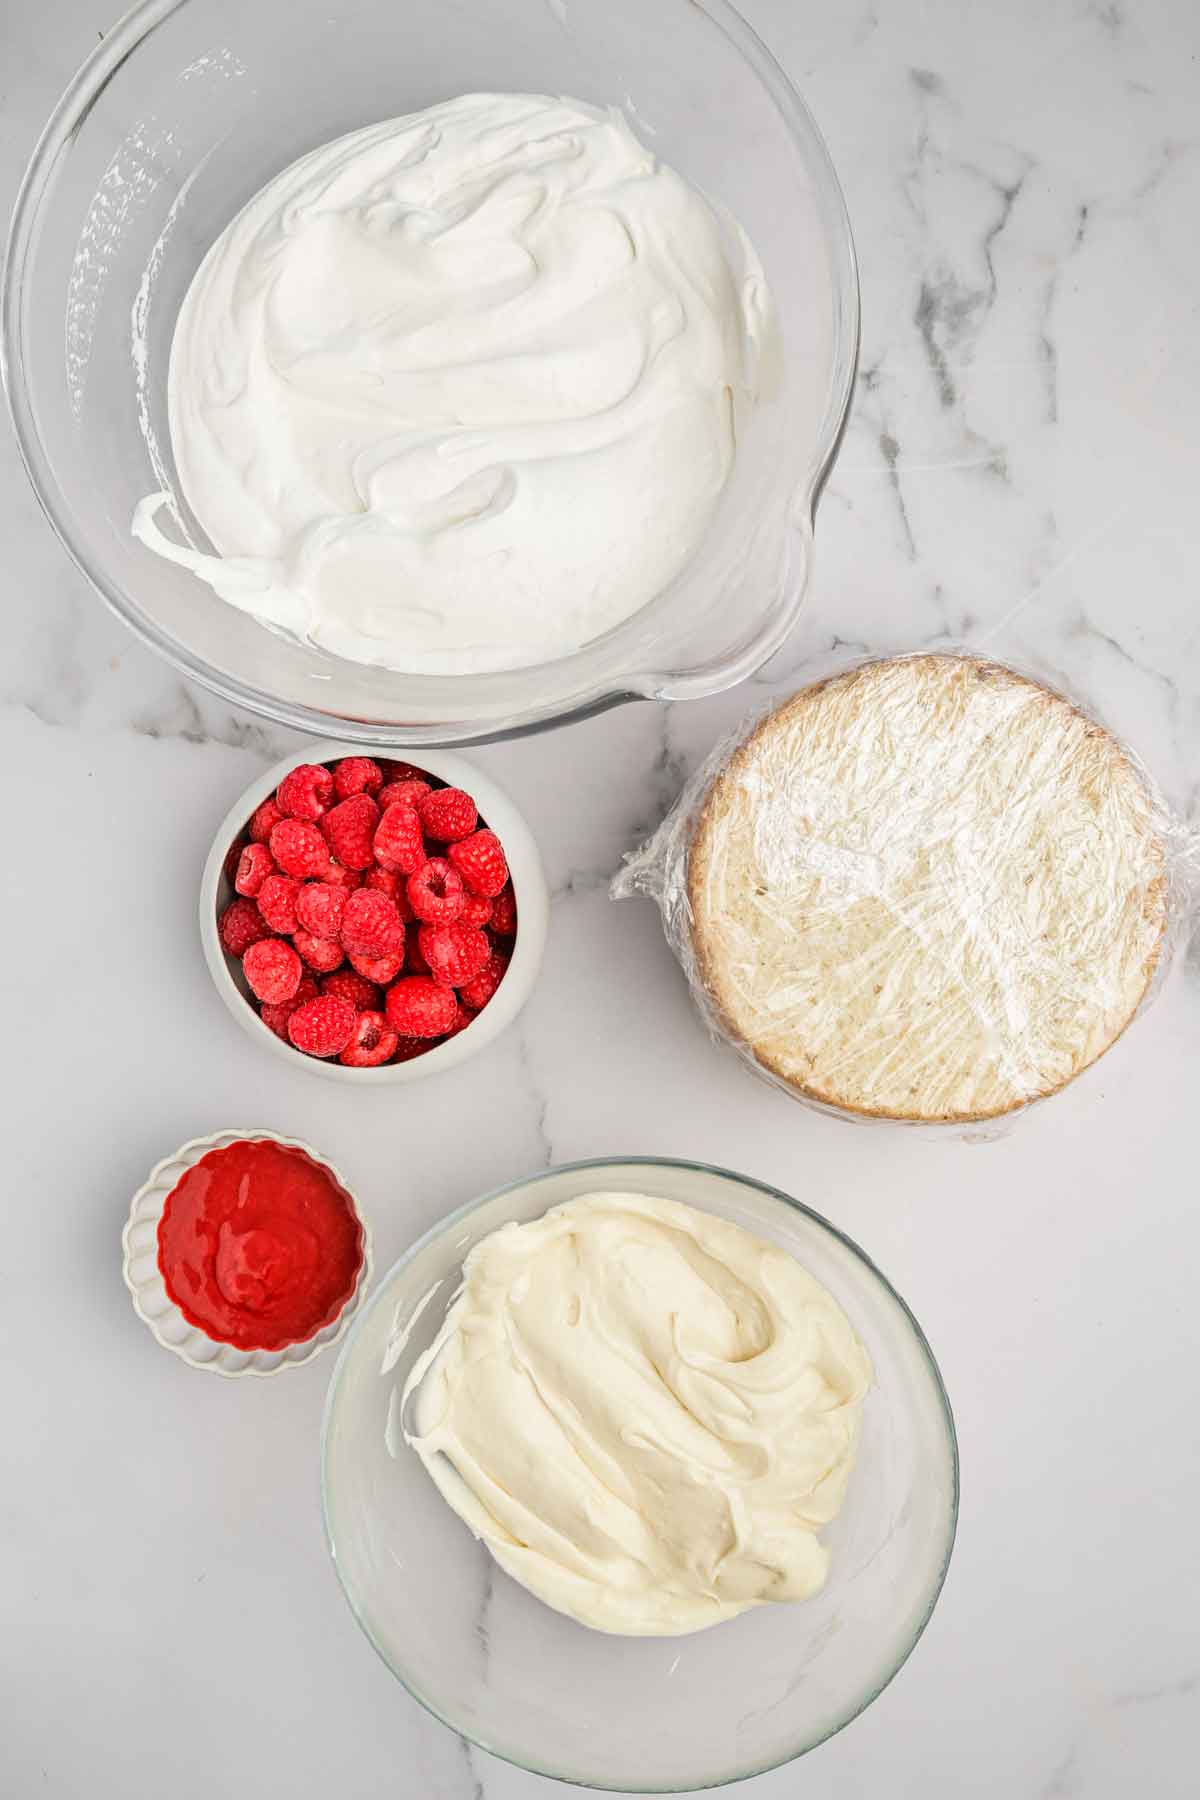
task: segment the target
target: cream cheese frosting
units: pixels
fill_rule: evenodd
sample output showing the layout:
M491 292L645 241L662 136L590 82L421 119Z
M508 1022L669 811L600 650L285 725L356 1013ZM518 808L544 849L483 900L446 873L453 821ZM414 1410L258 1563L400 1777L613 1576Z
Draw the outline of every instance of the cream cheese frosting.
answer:
M135 513L135 535L265 622L341 657L404 671L457 674L531 665L564 656L639 611L669 583L695 551L734 461L741 422L751 405L769 308L763 272L742 233L638 140L619 112L537 95L474 94L358 131L305 155L265 185L211 247L186 295L174 333L167 390L170 433L182 493L219 556L175 543L159 526L166 494L148 496Z
M462 1285L433 1344L416 1363L403 1390L404 1433L444 1496L505 1570L550 1606L600 1630L629 1635L677 1635L702 1629L765 1602L804 1599L824 1585L829 1558L818 1532L838 1514L856 1453L863 1399L872 1377L868 1357L837 1302L791 1255L720 1218L661 1197L597 1192L553 1209L535 1223L508 1223L475 1246L464 1263Z

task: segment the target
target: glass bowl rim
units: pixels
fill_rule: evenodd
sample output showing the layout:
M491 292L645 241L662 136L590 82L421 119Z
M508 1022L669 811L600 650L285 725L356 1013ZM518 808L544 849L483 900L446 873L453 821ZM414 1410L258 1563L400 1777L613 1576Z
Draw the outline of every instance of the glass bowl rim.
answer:
M410 724L353 718L269 693L206 661L180 644L102 567L94 565L79 541L71 498L54 473L26 376L24 272L36 244L47 189L59 161L109 81L155 29L193 0L142 0L125 13L79 67L50 113L19 184L0 272L0 384L5 387L17 448L40 508L68 556L96 594L136 637L180 673L227 703L286 728L322 737L393 746L484 743L551 729L633 700L707 697L747 679L778 650L796 623L808 581L795 582L787 603L765 618L750 643L701 669L639 670L599 678L564 702L528 707L511 717ZM859 358L861 307L857 262L845 197L821 130L794 83L748 21L726 0L689 0L758 78L814 172L822 209L823 232L830 255L835 324L830 385L812 464L796 484L791 513L803 535L811 538L816 506L845 434Z
M790 1764L838 1734L872 1705L904 1666L925 1631L944 1586L956 1539L960 1505L960 1457L953 1411L937 1360L916 1316L892 1283L860 1245L823 1215L769 1183L708 1161L653 1155L613 1155L568 1161L515 1179L461 1204L424 1232L379 1276L369 1300L358 1312L340 1346L326 1392L320 1432L320 1478L322 1525L326 1548L355 1621L386 1668L412 1698L443 1725L489 1755L525 1771L573 1786L617 1793L673 1794L705 1791L746 1781ZM389 1291L392 1281L427 1247L484 1206L520 1190L536 1188L552 1177L618 1167L665 1168L710 1174L754 1190L800 1214L844 1246L897 1305L922 1357L940 1408L950 1466L950 1495L945 1542L915 1629L885 1674L827 1731L779 1755L711 1781L681 1787L673 1783L628 1785L567 1774L482 1741L441 1710L391 1661L360 1610L339 1565L332 1526L328 1452L333 1415L348 1362L368 1319Z

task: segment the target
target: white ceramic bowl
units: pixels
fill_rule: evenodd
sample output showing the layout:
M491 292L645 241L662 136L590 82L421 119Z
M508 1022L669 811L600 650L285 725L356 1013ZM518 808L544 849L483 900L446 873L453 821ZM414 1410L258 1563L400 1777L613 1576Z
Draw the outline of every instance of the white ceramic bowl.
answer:
M123 1276L137 1313L161 1345L192 1366L226 1376L269 1375L306 1363L341 1337L360 1307L370 1283L373 1259L370 1229L343 1174L327 1157L306 1143L261 1129L231 1130L190 1141L157 1165L134 1197L123 1233ZM157 1230L167 1198L184 1174L210 1152L245 1140L270 1142L302 1151L330 1173L350 1197L362 1232L363 1260L354 1291L336 1318L309 1339L274 1350L243 1350L213 1339L189 1321L169 1296L157 1262Z
M462 1032L411 1061L372 1068L348 1067L306 1055L276 1036L258 1017L238 961L225 953L218 932L218 916L236 895L224 869L229 846L243 833L255 809L274 792L290 769L309 762L330 763L346 757L373 753L370 746L321 743L281 761L247 788L227 814L214 839L200 884L199 921L204 952L215 986L235 1020L268 1052L291 1066L359 1087L400 1085L451 1069L490 1045L518 1015L532 991L542 961L548 921L548 893L539 851L527 824L505 792L470 762L451 752L421 749L412 753L413 764L449 784L462 787L476 802L480 815L501 840L507 858L517 906L518 924L509 967L493 999ZM395 752L379 747L377 754L393 760Z

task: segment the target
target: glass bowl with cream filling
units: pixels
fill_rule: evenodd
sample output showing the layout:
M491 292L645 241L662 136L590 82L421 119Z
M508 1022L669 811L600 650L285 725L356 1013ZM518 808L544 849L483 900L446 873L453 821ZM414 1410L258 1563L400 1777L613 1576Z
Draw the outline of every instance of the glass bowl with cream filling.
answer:
M552 1170L467 1206L429 1233L391 1270L345 1346L329 1389L323 1441L324 1518L338 1573L358 1620L387 1665L428 1708L475 1743L528 1769L591 1786L635 1792L692 1790L762 1772L803 1753L850 1721L879 1693L909 1654L936 1603L954 1538L958 1466L952 1418L933 1357L911 1313L865 1256L821 1217L765 1185L703 1165L647 1159L588 1163ZM564 1347L575 1330L589 1338L580 1357Z
M808 575L814 507L843 425L857 353L858 291L845 208L819 132L782 72L725 0L583 0L564 7L537 0L413 0L401 9L355 0L334 13L221 0L147 0L106 36L49 121L19 198L3 288L3 364L21 451L50 521L99 592L150 645L227 699L296 728L383 745L466 742L532 729L630 698L702 696L738 682L775 652L796 616ZM154 555L130 530L140 503L166 491L176 509L142 507L139 529L177 559ZM230 229L245 240L231 259L218 253Z

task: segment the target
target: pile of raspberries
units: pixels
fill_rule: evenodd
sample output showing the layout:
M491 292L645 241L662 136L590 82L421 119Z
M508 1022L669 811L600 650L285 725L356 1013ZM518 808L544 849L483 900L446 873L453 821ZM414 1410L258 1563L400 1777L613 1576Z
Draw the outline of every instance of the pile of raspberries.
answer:
M261 1019L276 1035L307 1055L365 1068L411 1060L463 1030L492 999L507 969L518 921L504 850L465 790L440 784L411 765L355 756L328 766L305 764L294 768L256 812L225 860L237 896L219 915L219 936L227 955L239 961Z

